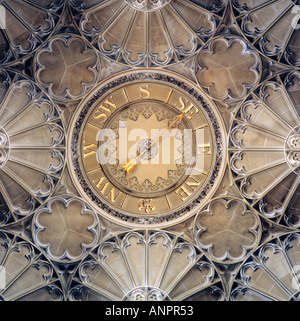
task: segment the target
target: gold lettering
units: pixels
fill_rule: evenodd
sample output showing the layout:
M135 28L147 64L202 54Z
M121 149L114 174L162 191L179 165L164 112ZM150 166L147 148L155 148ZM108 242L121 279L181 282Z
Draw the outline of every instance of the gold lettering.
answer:
M96 110L94 116L95 119L101 123L105 121L107 117L107 115L103 113L100 112L102 111Z
M93 181L96 185L96 186L100 191L101 193L109 183L104 175L103 177L102 177L97 181L93 180Z
M119 190L116 190L106 178L107 177L103 176L97 181L93 180L93 181L96 185L96 186L103 195L107 198L113 202L115 202L119 195L122 194Z
M176 194L180 196L181 200L184 201L191 195L200 184L200 182L196 181L194 178L190 177L188 181L187 181L179 188L175 191Z
M186 181L185 184L194 191L195 191L195 189L200 185L200 181L199 183L195 178L191 177L190 176L189 180Z
M206 143L208 144L198 144L197 147L197 155L199 155L206 152L208 154L206 155L211 155L211 147L210 143Z
M114 203L117 198L120 194L121 192L118 190L116 194L116 190L113 186L110 190L105 196L108 198Z
M107 111L108 112L112 113L114 110L111 109L116 109L116 106L113 96L110 97L99 107Z
M84 141L84 158L85 158L90 155L92 155L96 153L97 146L93 143L87 142L89 141Z
M150 90L149 85L143 85L145 86L140 86L141 96L139 96L143 99L144 98L148 98L150 95Z
M180 97L178 102L176 103L176 107L183 111L190 120L191 118L191 116L196 113L198 113L198 109L186 98L184 97Z
M117 108L113 96L111 96L102 104L98 107L94 114L94 118L99 121L102 122L106 121L107 115L106 113L103 113L103 111L108 113L110 114Z

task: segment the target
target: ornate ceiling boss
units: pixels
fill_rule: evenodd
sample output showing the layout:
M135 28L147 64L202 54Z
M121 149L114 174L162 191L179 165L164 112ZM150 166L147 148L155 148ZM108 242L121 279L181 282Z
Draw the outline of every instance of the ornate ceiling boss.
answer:
M71 125L74 131L69 142L69 163L75 177L74 182L80 190L82 196L106 216L120 220L124 223L148 224L167 223L171 220L180 218L186 214L190 215L196 210L218 185L224 164L224 138L221 120L218 113L204 93L191 83L180 80L173 74L165 72L160 73L135 71L116 77L105 82L95 90L83 102L74 116Z
M99 300L103 301L172 300L299 300L300 242L300 99L299 0L1 0L0 12L7 16L5 28L0 31L0 300Z

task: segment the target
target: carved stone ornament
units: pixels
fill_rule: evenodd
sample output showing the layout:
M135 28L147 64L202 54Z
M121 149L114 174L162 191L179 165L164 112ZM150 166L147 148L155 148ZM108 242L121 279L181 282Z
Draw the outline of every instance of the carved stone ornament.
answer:
M22 77L0 70L2 99L0 103L0 197L1 206L5 209L0 214L0 224L10 223L28 215L44 203L53 192L62 174L65 163L65 133L64 126L55 105L46 95L39 91L33 82Z
M101 53L113 60L127 65L142 66L163 66L178 62L196 52L216 30L218 24L221 20L224 12L225 1L204 1L196 2L177 0L143 0L109 1L97 6L86 6L75 0L71 2L74 11L81 14L76 17L76 21L82 33L98 47ZM210 13L207 8L212 9Z
M53 97L59 99L69 98L74 99L78 98L85 94L95 83L98 77L99 63L97 55L91 47L82 39L78 37L59 36L54 38L53 38L40 49L36 56L36 79L42 86L46 88L49 94Z
M197 79L200 85L204 87L212 97L221 100L234 100L243 98L258 82L260 77L261 68L259 55L254 51L252 47L243 40L236 37L225 37L216 38L204 48L203 48L198 57L197 64L198 69L197 74Z
M65 198L59 197L51 200L42 208L37 213L34 219L34 225L33 236L36 242L45 253L55 261L70 261L79 260L96 242L99 236L98 228L99 228L97 217L80 199L74 198Z
M196 238L200 247L206 250L208 254L213 260L225 262L234 262L242 260L249 252L250 250L254 249L260 238L259 225L259 221L256 213L247 208L247 207L240 199L231 199L227 200L223 199L215 199L209 203L207 208L199 213L196 220L197 231Z
M280 81L271 80L264 83L259 89L258 94L250 96L242 105L234 120L230 135L230 165L235 181L239 188L242 195L265 217L292 227L299 227L299 185L300 181L299 174L299 126L300 116L289 97L289 93ZM286 82L291 78L291 74L286 75Z
M191 85L182 83L171 73L137 72L118 77L95 90L91 96L83 102L74 117L72 123L73 132L69 146L70 156L69 161L75 176L74 182L85 199L101 213L124 223L151 224L165 223L193 212L214 189L222 173L224 146L221 130L222 123L218 120L218 113L201 92ZM136 145L130 146L130 135L140 128L148 135L156 128L162 130L176 122L173 128L174 140L181 144L172 151L181 156L168 163L156 159L155 145L151 149L151 155L141 160L131 173L125 172L121 165L131 159L138 158L147 151L143 144L148 141L141 139L137 147L137 153L133 152ZM175 119L186 109L186 115L180 123ZM122 146L127 146L128 156L124 158L121 153ZM102 139L103 127L110 132L107 137ZM128 134L128 142L119 143L120 139ZM189 166L186 159L191 159L195 155L194 162ZM164 157L170 148L159 151ZM156 137L148 146L158 142ZM105 151L104 156L99 156L101 151ZM188 131L192 136L184 136ZM197 138L196 133L200 140L196 143ZM159 148L164 148L163 142Z
M21 300L25 297L34 301L43 301L47 300L58 301L62 301L64 297L61 283L57 272L49 260L45 259L34 245L19 236L5 232L0 232L0 240L1 278L0 301L4 300L6 301ZM3 283L5 283L5 287L3 288ZM10 273L5 273L10 270ZM5 281L3 279L5 275Z
M203 317L202 304L193 301L300 301L300 4L297 0L0 0L0 301L104 301L96 307L99 317L123 300L131 307L136 301L151 301L151 306L170 316L169 304L174 314L185 313L176 302L183 301L186 308L191 307L195 319ZM143 317L142 308L137 307L139 317ZM160 305L152 301L166 301Z
M245 263L240 270L235 280L237 285L231 295L231 299L236 301L245 300L260 301L258 300L271 301L276 300L280 301L293 300L299 300L299 279L298 277L300 265L299 255L297 253L299 250L299 234L293 233L275 239L275 240L262 246L257 254L251 256Z
M76 272L73 285L70 291L69 300L76 300L82 297L93 296L95 300L103 299L131 301L183 300L194 295L199 298L212 296L216 300L222 300L224 293L218 277L214 279L215 269L212 263L206 261L205 257L199 254L199 250L190 243L169 233L150 231L145 232L135 231L118 235L99 244L93 257L87 258L81 262ZM193 283L197 278L197 284Z

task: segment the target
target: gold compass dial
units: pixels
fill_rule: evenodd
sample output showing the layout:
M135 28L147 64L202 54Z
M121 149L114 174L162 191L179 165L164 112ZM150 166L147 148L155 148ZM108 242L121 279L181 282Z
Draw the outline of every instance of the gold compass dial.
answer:
M187 203L196 197L210 175L214 162L214 137L209 120L201 106L186 93L178 88L168 84L146 81L125 85L100 98L89 112L82 126L79 151L81 165L85 178L93 191L104 203L113 208L129 214L139 215L144 214L159 215L180 209ZM131 160L137 160L132 172L126 171L122 165ZM177 118L183 114L183 118Z
M111 130L112 137L108 137L107 141L101 141L98 148L98 153L104 152L108 158L104 160L102 167L110 181L121 190L133 196L139 197L158 197L173 190L187 178L186 173L189 167L183 156L182 149L183 135L185 129L190 129L189 122L185 119L178 121L168 130L166 129L175 122L178 116L178 110L162 102L148 99L147 101L139 101L127 104L111 117L105 125L105 127ZM185 157L189 160L194 156L191 153L193 145L193 141L192 136L185 139ZM126 171L122 166L129 160L136 160L137 163L131 172Z
M148 224L167 225L175 219L179 221L188 215L192 215L212 194L220 181L225 164L224 151L223 123L219 114L214 105L195 84L187 80L183 82L170 72L152 72L139 70L131 73L125 72L101 84L83 101L74 114L70 126L72 133L69 143L69 162L73 181L82 197L99 213L122 224Z

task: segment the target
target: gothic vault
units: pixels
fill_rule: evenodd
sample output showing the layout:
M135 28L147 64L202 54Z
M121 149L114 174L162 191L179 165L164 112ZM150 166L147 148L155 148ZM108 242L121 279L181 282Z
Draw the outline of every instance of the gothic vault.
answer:
M51 300L124 301L147 300L296 301L300 299L300 153L300 2L294 0L1 0L0 64L0 300ZM149 176L140 164L132 172L120 169L120 158L112 165L96 166L96 130L102 129L102 122L115 136L116 142L121 136L121 124L150 130L152 125L177 129L175 140L181 141L183 129L201 130L202 144L195 146L203 162L201 171L189 177L192 167L178 162L171 167L152 165ZM147 140L140 141L138 158L152 159L158 151L152 148ZM119 156L119 150L112 144L107 144L107 154ZM192 151L194 142L192 137L186 149ZM176 115L183 112L179 122Z

